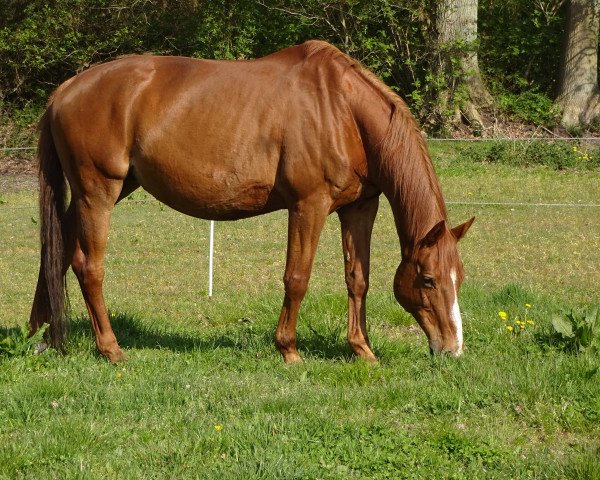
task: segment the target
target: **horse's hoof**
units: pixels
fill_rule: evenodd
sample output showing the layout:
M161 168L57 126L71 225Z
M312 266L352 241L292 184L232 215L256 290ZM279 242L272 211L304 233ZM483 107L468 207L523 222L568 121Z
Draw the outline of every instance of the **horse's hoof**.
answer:
M303 363L303 360L297 352L288 352L290 353L283 354L284 360L285 363L289 365Z
M359 358L364 361L370 364L375 365L379 364L379 360L378 359L375 355L371 354L371 355L360 356Z
M127 359L124 353L120 350L117 352L112 354L108 357L110 362L113 364L120 363L126 361Z
M113 350L104 352L100 352L110 363L115 364L122 362L126 360L126 356L120 348Z
M366 362L372 364L378 364L379 362L377 358L369 347L365 345L351 345L351 347L357 357Z

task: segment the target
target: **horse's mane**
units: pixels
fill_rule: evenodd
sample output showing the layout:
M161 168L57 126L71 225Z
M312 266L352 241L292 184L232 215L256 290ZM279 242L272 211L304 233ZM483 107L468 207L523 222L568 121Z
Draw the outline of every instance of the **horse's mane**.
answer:
M379 154L382 172L392 180L394 200L401 204L408 215L407 226L423 225L424 216L428 215L432 217L434 222L447 219L447 212L440 185L435 173L425 140L417 123L405 102L373 73L329 43L321 41L310 41L303 44L307 57L317 55L326 57L336 61L342 61L347 68L353 70L385 99L391 104L392 113L385 137L379 148ZM423 206L431 205L431 195L435 195L434 204L438 211L423 212ZM417 242L426 232L416 231L408 233ZM433 225L429 224L422 228L429 228Z

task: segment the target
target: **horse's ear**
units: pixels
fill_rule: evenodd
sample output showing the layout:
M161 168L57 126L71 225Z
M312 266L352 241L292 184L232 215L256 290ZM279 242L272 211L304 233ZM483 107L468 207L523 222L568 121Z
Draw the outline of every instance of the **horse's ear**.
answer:
M451 230L457 241L461 240L466 234L469 229L473 223L476 217L472 217L471 219L464 223L451 229Z
M432 228L419 243L419 248L430 247L435 245L445 232L446 228L446 223L443 219Z

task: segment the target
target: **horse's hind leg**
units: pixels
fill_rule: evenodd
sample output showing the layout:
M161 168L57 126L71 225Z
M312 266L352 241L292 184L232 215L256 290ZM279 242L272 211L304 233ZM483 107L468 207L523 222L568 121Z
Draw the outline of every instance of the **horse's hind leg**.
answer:
M112 209L122 187L122 181L111 181L104 188L95 190L98 194L94 196L89 194L74 200L76 212L76 234L73 257L71 265L80 285L96 339L96 344L99 352L114 363L123 359L123 353L120 348L111 326L103 294L104 264L104 258Z
M342 243L345 263L345 276L348 292L348 341L351 348L356 355L370 362L376 362L377 360L370 347L366 325L366 298L369 285L370 253L370 245L372 229L378 208L378 197L351 204L338 211L342 229Z

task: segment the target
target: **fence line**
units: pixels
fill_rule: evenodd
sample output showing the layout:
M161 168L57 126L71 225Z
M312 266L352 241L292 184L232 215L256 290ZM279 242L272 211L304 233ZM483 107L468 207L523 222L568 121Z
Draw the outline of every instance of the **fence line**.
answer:
M446 205L469 206L495 206L518 207L522 207L569 208L600 208L600 204L590 203L538 203L516 202L501 202L497 201L487 202L472 202L446 201ZM37 209L38 205L7 206L0 203L0 211L13 210ZM145 205L152 204L152 201L136 200L132 200L118 205L116 208L122 207L128 205ZM169 206L169 210L172 210Z
M537 203L515 202L463 202L447 201L446 204L449 205L484 206L516 206L539 207L600 207L600 204L586 203Z
M427 142L520 142L543 141L581 141L596 142L600 143L600 137L528 137L524 138L518 137L508 137L488 138L479 137L475 138L427 138ZM32 146L26 146L22 147L0 147L0 151L6 152L13 151L35 150L38 147Z
M551 141L587 141L600 142L600 137L539 137L517 138L512 137L490 138L479 138L428 138L427 142L522 142L526 142L542 140ZM600 204L588 203L538 203L516 202L502 202L498 201L482 202L471 202L447 201L447 205L476 206L504 206L511 207L515 206L522 207L562 207L573 208L582 207L599 208ZM0 147L0 152L35 150L38 147ZM37 205L28 206L8 207L0 204L0 210L16 210L32 208L37 208ZM137 200L126 202L129 204L144 204L149 201Z
M519 137L494 137L490 138L480 137L475 138L427 138L427 141L440 142L493 142L497 141L512 142L547 141L579 141L600 142L600 137L527 137L523 138Z
M38 147L2 147L1 146L0 151L17 151L30 150L34 150Z
M447 201L447 205L474 206L485 206L524 207L567 207L571 208L584 207L600 207L600 204L580 203L571 204L565 203L536 203L514 202L469 202ZM212 298L213 294L214 276L214 242L215 222L210 220L209 235L209 242L208 281L208 297ZM18 210L29 209L33 211L38 206L34 205L28 206L8 207L4 205L0 205L0 213L5 210ZM148 205L155 202L145 200L130 200L123 205ZM36 224L38 222L31 216L31 220ZM159 202L158 207L163 206Z

